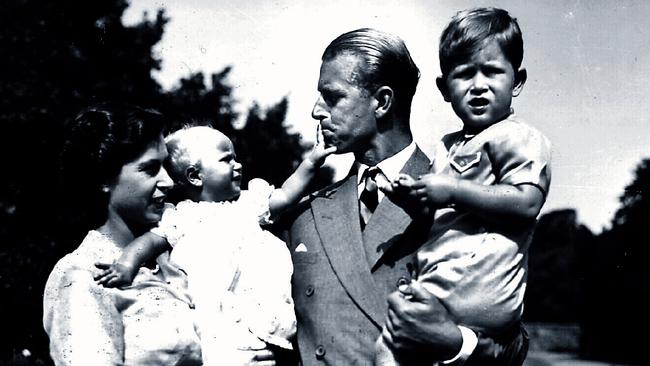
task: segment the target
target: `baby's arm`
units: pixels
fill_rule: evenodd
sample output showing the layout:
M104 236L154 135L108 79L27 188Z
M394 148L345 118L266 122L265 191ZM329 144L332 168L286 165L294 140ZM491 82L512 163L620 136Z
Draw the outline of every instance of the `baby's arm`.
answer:
M531 220L536 218L545 200L544 193L536 186L531 184L509 185L511 184L481 185L469 180L465 180L442 174L428 174L423 176L411 185L411 189L421 202L434 207L444 207L452 204L459 208L467 210L492 223L502 223L506 220Z
M329 147L325 148L321 143L317 143L314 148L302 162L290 177L283 183L282 187L273 191L269 200L269 206L271 217L275 217L283 211L296 203L303 197L308 186L318 170L324 162L325 158L336 151L336 147Z
M139 269L142 264L149 259L156 257L169 249L169 244L165 238L151 232L147 232L133 241L123 248L122 254L118 260L112 264L97 263L96 266L103 270L99 275L95 276L95 280L101 285L108 287L116 287L127 286L131 284Z

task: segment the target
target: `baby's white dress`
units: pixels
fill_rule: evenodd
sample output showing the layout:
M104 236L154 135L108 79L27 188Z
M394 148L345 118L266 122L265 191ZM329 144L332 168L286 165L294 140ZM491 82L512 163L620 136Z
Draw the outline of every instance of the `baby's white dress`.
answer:
M269 222L269 197L274 188L260 178L249 181L249 189L242 191L239 200L230 202L196 202L187 200L166 209L158 226L151 230L156 234L166 238L173 248L169 259L187 273L190 293L196 305L204 365L233 365L244 364L251 353L241 351L266 348L266 342L285 349L292 349L291 340L296 332L296 321L291 291L292 262L286 244L268 231L262 229L260 225Z

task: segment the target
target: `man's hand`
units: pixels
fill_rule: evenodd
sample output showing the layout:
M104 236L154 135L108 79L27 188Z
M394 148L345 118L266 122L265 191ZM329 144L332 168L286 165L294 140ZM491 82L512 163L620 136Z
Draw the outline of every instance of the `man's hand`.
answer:
M138 268L134 268L118 263L109 264L107 263L96 263L95 266L102 270L98 275L94 276L94 279L101 285L105 287L122 287L131 285L136 274L137 274Z
M433 361L439 361L451 359L458 353L462 345L462 336L459 329L442 303L433 295L424 289L419 282L415 281L408 285L402 285L399 290L388 296L388 314L386 324L382 335L387 345L398 354L411 354L420 359L429 357Z

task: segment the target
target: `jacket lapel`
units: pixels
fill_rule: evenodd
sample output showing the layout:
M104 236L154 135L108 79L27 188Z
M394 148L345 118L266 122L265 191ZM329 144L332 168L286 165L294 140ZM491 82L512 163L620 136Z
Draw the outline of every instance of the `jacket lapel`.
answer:
M342 184L318 197L314 198L311 204L316 227L326 254L333 269L340 282L350 296L367 315L372 319L379 328L385 319L384 308L386 300L381 297L368 267L361 234L357 196L357 180L356 175L351 175Z
M370 268L374 269L378 262L384 254L400 237L406 230L412 221L411 217L401 208L385 196L380 203L371 217L363 233L362 239L366 255ZM428 173L430 168L430 162L426 155L418 148L414 152L400 172L411 175L415 178L421 175Z

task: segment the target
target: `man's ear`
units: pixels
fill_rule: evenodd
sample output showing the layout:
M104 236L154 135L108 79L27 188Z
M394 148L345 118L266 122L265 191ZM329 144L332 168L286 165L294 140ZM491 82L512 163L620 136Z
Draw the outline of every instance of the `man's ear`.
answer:
M377 102L377 105L375 109L375 118L380 119L387 114L388 114L394 102L394 92L391 87L387 86L383 86L378 88L374 94L374 97Z
M446 77L442 76L438 76L436 79L436 84L443 97L446 102L450 102L449 91L446 82Z
M527 72L525 68L521 68L515 73L515 77L512 94L513 97L517 97L521 92L527 79Z
M202 186L202 179L199 168L193 165L191 165L186 168L185 173L185 177L187 181L191 186L200 187Z

